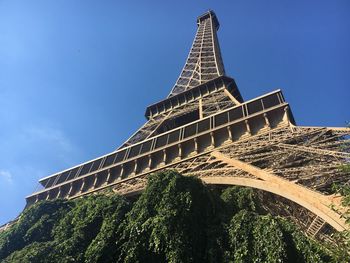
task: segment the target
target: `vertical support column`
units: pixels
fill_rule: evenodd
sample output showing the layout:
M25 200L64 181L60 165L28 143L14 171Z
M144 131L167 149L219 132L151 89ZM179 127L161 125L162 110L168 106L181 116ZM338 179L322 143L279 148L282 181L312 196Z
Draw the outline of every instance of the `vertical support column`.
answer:
M111 178L112 174L111 173L111 169L108 169L107 173L107 177L105 182L104 185L107 185L111 183Z
M138 162L136 158L134 162L134 167L133 171L131 175L136 175L136 174L138 170Z
M74 187L73 188L73 183L71 183L73 182L69 183L69 186L70 188L68 192L67 196L70 197L73 191Z
M199 101L199 118L202 119L203 117L203 103L202 105L203 101L202 103L202 98L200 98Z
M55 199L59 198L59 190L58 188L55 196L53 196L53 199Z
M45 200L49 200L50 198L49 199L50 195L50 190L49 190L46 195Z
M146 168L145 169L146 172L150 170L151 170L152 162L152 156L150 153L148 156L148 164Z
M288 123L289 124L290 123L289 112L289 108L287 105L284 109L283 121Z
M245 120L246 128L248 133L251 135L251 131L248 120Z
M194 139L194 150L197 155L198 153L198 140L196 136Z
M161 165L165 165L166 164L167 154L166 149L163 149L163 161L162 159Z
M85 176L82 180L82 183L80 188L78 192L78 193L82 193L83 190L86 182L86 178Z
M35 197L35 202L36 204L39 200L39 195L38 193Z
M210 132L211 142L210 148L215 148L215 141L214 132Z
M61 197L62 187L63 186L59 186L58 195L57 193L57 198L60 198Z
M124 172L124 164L122 164L120 166L121 168L120 172L120 176L118 177L123 178Z
M175 159L176 161L177 159L177 161L182 159L183 152L182 145L180 142L178 145L178 155Z
M135 161L134 173L137 174L139 171L139 162L137 158Z
M229 141L232 142L233 141L233 137L231 127L229 126L227 126L227 130L229 138Z
M92 186L93 189L96 188L96 184L98 179L98 174L96 173L95 172L94 179Z
M266 113L264 113L265 125L265 127L270 128L271 128L271 125Z

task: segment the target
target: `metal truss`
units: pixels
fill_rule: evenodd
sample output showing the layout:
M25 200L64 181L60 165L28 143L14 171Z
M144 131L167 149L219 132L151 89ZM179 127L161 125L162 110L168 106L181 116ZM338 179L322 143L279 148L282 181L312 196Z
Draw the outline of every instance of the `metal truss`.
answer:
M199 85L217 77L225 74L223 63L221 57L221 53L217 38L216 32L219 27L219 25L214 12L211 11L198 18L197 22L198 24L198 28L191 49L184 67L169 96L172 96Z
M349 141L350 129L319 127L300 127L289 125L274 129L215 149L210 152L168 166L163 169L174 169L185 175L200 177L205 182L212 182L210 178L223 180L233 178L241 181L243 186L246 180L261 180L265 178L257 178L255 174L242 169L218 157L217 152L229 159L236 160L261 171L266 171L267 175L287 184L287 188L296 187L297 191L304 190L305 197L310 194L310 200L314 199L321 203L328 203L322 209L329 215L334 217L335 212L330 209L330 205L339 205L339 199L330 194L331 185L336 182L349 183L349 173L341 170L340 166L349 162ZM273 214L288 217L300 225L309 236L317 238L329 239L329 233L334 232L323 216L314 213L305 207L288 199L284 194L278 195L268 195L270 202L264 202L265 209ZM128 185L119 186L114 190L121 194L129 194L142 189L147 184L146 175L128 181ZM266 200L267 192L263 191L264 195Z
M184 67L169 96L170 97L207 82L217 77L225 75L225 72L218 40L216 32L219 27L219 23L214 12L213 11L209 11L197 19L198 28L191 49ZM197 109L203 105L203 116L208 116L218 111L232 106L232 98L219 93L212 96L205 98L198 106L198 102L188 104L181 109L177 109L173 112L152 118L148 121L119 148L120 149L138 142L150 137L165 119L174 118L182 114L190 112L192 110ZM234 104L239 104L236 100Z
M119 149L123 148L142 141L155 135L159 134L161 132L157 132L161 127L163 125L167 125L181 116L192 113L197 114L196 118L200 118L207 117L218 112L232 107L241 104L225 89L212 93L197 100L190 102L179 107L175 109L156 116L150 119L122 145ZM168 131L171 127L167 127ZM177 126L173 126L174 129Z
M347 150L349 147L349 140L345 139L350 135L350 129L316 128L292 127L290 128L283 128L264 135L258 136L247 141L230 145L222 148L220 152L225 153L226 157L235 158L260 168L289 181L294 184L299 185L328 197L333 183L340 183L344 184L350 182L349 173L343 171L339 169L342 164L349 162L350 158L350 154ZM311 212L299 205L282 197L278 197L278 206L276 203L264 204L267 210L276 215L283 215L290 218L301 226L309 236L323 238L325 238L325 234L329 234L331 228L323 218ZM174 166L175 169L184 174L206 178L211 177L220 178L225 177L252 178L253 176L245 171L240 170L216 158L212 155L208 154L182 163ZM278 136L282 132L284 136ZM322 144L322 149L318 146Z
M203 99L202 103L202 110L203 114L202 117L206 117L216 113L234 106L238 104L237 102L232 100L233 99L226 95L224 90L221 92L215 93L211 96L209 96Z
M116 151L79 165L44 178L40 181L44 189L27 197L27 206L41 200L60 198L71 199L98 192L110 187L116 193L124 195L133 195L139 193L146 186L148 177L155 172L170 169L174 169L185 175L199 177L205 184L220 185L236 185L257 188L265 209L273 214L288 217L300 225L310 237L324 237L332 231L346 229L345 222L338 213L329 207L333 206L342 211L339 197L332 194L331 187L333 183L350 184L350 173L339 167L350 162L350 128L304 127L295 126L291 111L281 92L275 91L249 101L244 102L233 79L223 76L225 73L216 33L219 23L214 12L210 11L197 18L198 29L189 55L180 76L167 99L152 105L146 109L147 122Z

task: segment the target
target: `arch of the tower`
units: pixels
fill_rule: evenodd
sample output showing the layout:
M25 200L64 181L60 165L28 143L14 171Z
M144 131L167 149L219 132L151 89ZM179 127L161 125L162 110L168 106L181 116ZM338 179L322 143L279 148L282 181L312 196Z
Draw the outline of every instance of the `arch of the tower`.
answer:
M321 218L335 229L341 231L347 229L345 222L338 214L325 204L317 203L320 200L315 200L315 202L310 202L302 197L306 194L303 190L298 193L288 188L291 183L281 187L262 180L253 179L249 178L225 177L204 177L200 178L207 184L218 185L231 185L249 187L256 189L262 190L280 196L297 204L311 212L317 216Z
M334 207L341 208L340 203L340 197L332 195L325 195L311 190L303 186L296 184L293 182L279 177L270 172L244 162L230 158L220 152L214 151L211 154L215 159L230 166L232 170L236 169L250 175L241 177L239 176L221 176L217 174L212 175L206 174L200 177L206 184L221 185L232 185L249 187L269 192L287 199L303 207L322 219L336 230L342 231L348 228L343 218L335 211Z
M343 218L336 212L334 208L340 208L340 197L332 195L328 196L315 192L292 182L278 177L258 168L250 166L249 164L243 164L248 166L249 172L250 174L255 176L255 178L230 176L225 175L219 176L214 176L210 175L210 169L206 175L196 174L196 172L191 171L183 173L186 175L198 176L204 183L210 185L233 186L237 186L248 187L270 193L279 196L296 204L316 216L314 217L320 219L338 231L342 231L348 229L348 226ZM131 187L125 191L116 185L115 184L114 192L127 196L131 196L141 194L147 183L147 179L142 177L132 179L129 183Z

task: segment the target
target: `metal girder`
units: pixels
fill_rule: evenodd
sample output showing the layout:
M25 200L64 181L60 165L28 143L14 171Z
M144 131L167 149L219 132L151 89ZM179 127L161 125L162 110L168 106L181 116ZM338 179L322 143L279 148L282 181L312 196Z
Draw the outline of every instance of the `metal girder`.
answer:
M240 185L244 185L268 191L277 194L295 202L306 208L314 213L339 231L343 230L348 228L343 218L333 210L330 208L333 206L339 206L339 202L335 201L333 196L326 196L306 188L300 185L295 184L276 175L270 172L235 159L230 158L219 152L215 151L210 154L218 159L246 172L256 177L258 179L246 179L236 178L236 180L231 180L233 183L240 180ZM223 180L223 183L228 183L230 180L218 177L217 181ZM215 180L206 179L207 181L214 182Z
M349 172L339 169L340 165L349 164L350 154L350 128L306 127L295 126L291 111L280 90L269 93L257 98L244 102L233 79L226 77L216 33L220 23L211 10L198 18L198 29L185 65L168 98L149 106L146 110L147 122L122 145L118 150L74 167L41 179L44 189L27 197L28 205L43 200L58 198L76 198L110 188L117 193L124 195L139 193L147 184L147 180L151 173L169 169L175 169L184 174L199 177L206 183L248 186L274 194L285 201L269 205L270 210L299 219L305 230L311 236L315 236L329 224L339 231L345 229L344 222L337 213L330 209L331 204L339 206L339 197L329 195L331 186L334 182L347 183L350 177ZM284 202L288 203L286 207L278 205Z
M304 146L294 145L279 143L281 144L278 144L279 147L286 148L295 151L301 151L309 153L313 153L321 155L329 155L338 158L350 158L350 153L341 152L328 150Z
M214 21L216 17L214 13L210 10L207 17L199 22L197 32L185 65L169 96L173 96L174 95L201 84L216 77L221 76L225 74L224 67L221 57L221 53L217 38L216 32L218 28L215 25ZM189 69L188 65L194 65Z

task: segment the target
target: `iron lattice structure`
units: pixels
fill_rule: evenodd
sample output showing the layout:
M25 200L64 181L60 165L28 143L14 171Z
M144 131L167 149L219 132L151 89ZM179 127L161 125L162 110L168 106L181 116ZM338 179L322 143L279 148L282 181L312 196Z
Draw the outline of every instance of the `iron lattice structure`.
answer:
M341 231L347 228L343 218L331 206L341 211L340 198L330 193L332 183L349 183L349 173L339 168L350 161L350 128L304 127L296 126L289 106L280 89L248 101L244 101L233 79L226 76L216 33L220 25L214 11L208 11L197 19L198 29L185 65L169 96L165 99L147 107L145 115L148 121L116 150L111 153L41 179L42 189L26 197L28 206L41 200L60 198L72 199L112 188L115 192L124 195L136 194L144 189L149 175L154 172L169 169L175 169L184 174L200 177L206 184L248 186L272 194L274 202L264 204L273 213L288 216L300 224L309 236L321 235L333 230Z

